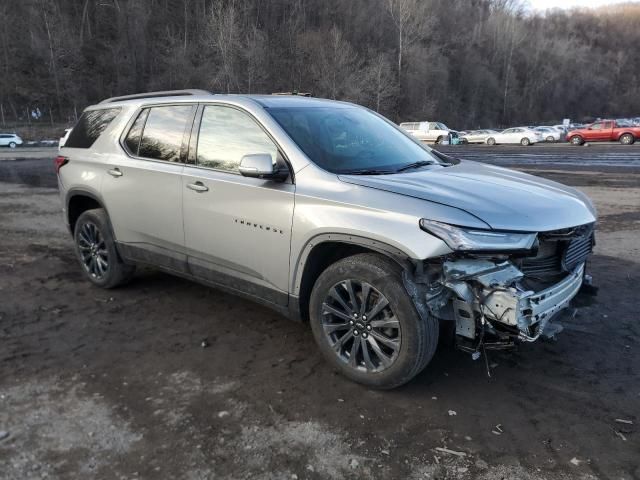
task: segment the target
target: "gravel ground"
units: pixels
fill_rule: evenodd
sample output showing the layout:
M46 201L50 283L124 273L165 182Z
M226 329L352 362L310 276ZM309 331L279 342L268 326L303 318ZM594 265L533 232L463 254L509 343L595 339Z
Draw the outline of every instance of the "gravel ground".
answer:
M489 353L490 377L485 373L484 363L443 345L428 368L407 386L388 393L369 390L343 379L321 360L307 326L293 323L258 305L205 287L150 270L141 271L127 288L102 291L83 281L60 217L60 203L52 183L51 160L0 161L0 478L200 479L215 478L321 479L326 478L633 479L640 479L640 331L636 302L640 271L640 172L633 168L594 167L577 171L553 164L523 166L534 173L580 187L596 201L600 216L596 252L589 267L599 290L596 297L580 295L576 301L581 310L555 342L523 345L513 352Z

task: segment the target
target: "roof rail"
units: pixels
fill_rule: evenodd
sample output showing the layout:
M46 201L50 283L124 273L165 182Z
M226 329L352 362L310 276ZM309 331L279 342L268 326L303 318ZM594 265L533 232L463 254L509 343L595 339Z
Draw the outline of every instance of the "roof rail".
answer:
M111 103L127 100L138 99L162 97L175 96L204 95L214 95L210 92L205 90L193 89L187 89L183 90L176 90L160 91L134 94L114 97L108 98L100 102L100 104Z

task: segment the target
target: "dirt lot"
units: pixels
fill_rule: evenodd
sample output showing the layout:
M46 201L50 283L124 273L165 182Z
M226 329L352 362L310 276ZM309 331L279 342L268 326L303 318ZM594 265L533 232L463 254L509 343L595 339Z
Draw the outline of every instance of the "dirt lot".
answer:
M217 478L319 479L323 478L640 479L640 328L637 303L640 280L640 170L604 168L570 172L554 165L538 166L534 173L580 187L596 201L600 216L596 252L589 267L599 290L597 298L582 295L576 300L581 309L556 342L522 345L516 352L490 353L491 377L486 376L483 362L443 347L426 370L408 385L392 392L371 391L344 380L322 361L307 326L290 322L265 308L196 284L151 271L142 271L128 287L111 291L98 290L83 280L72 253L71 239L62 226L59 203L48 160L0 162L0 282L0 478L202 479Z

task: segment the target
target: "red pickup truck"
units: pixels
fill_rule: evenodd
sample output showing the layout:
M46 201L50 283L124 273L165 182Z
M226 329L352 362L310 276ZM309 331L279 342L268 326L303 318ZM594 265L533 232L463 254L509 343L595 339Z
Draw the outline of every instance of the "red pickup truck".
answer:
M603 120L594 123L583 128L570 131L567 133L566 140L574 145L581 145L586 142L607 141L618 141L624 145L630 145L634 143L636 139L640 138L640 126L629 126L621 124L613 120Z

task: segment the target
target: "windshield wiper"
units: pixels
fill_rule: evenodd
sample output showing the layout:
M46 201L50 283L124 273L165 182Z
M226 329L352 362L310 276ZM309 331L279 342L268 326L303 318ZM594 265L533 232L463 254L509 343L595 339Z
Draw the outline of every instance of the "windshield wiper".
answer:
M339 172L340 174L361 175L377 175L392 174L397 172L393 170L377 169L353 169L355 170L350 170Z
M417 168L428 165L432 165L436 164L436 162L430 161L416 161L418 162L411 163L395 171L398 172L402 172L408 170Z

